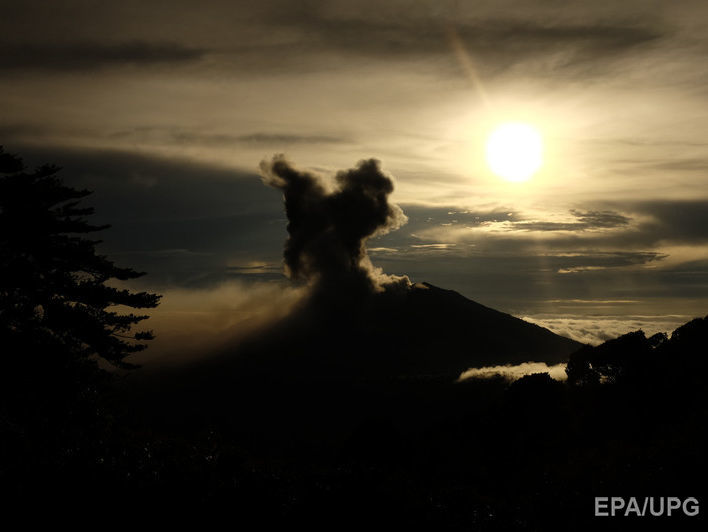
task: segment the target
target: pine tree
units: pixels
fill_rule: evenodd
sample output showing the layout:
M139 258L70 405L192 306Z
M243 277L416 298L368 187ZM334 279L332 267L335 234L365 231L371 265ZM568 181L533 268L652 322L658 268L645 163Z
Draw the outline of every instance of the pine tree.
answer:
M6 365L40 370L39 366L48 364L55 369L89 363L99 357L118 367L134 367L124 361L125 356L146 349L145 341L153 338L151 331L132 332L132 327L149 316L120 312L120 306L142 309L156 307L161 296L146 292L135 292L108 284L133 279L145 275L132 269L118 267L106 257L97 253L95 246L101 242L84 236L109 227L92 225L85 219L95 211L78 204L92 192L70 188L57 177L60 168L46 164L29 173L20 158L4 152L0 146L0 351Z

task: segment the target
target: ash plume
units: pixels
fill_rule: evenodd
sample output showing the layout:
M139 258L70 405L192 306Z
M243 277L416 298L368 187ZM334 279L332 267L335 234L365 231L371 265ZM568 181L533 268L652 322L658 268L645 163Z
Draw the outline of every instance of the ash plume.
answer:
M260 168L265 183L283 192L286 214L289 222L287 228L289 236L285 244L284 259L286 274L293 280L304 281L316 288L336 287L381 292L392 286L410 286L407 276L393 276L384 274L381 269L373 266L366 250L366 241L370 238L397 229L408 221L399 205L388 202L394 187L393 180L382 172L379 162L375 159L361 160L355 168L338 172L332 186L314 174L296 169L280 154L269 161L262 161Z

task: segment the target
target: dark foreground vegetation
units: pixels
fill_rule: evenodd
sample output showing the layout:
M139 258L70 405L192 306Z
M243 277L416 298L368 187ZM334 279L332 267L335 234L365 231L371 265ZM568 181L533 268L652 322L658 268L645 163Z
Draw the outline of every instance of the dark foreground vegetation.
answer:
M597 347L583 347L569 357L567 382L554 381L548 374L530 375L512 383L500 378L456 382L450 377L347 376L265 375L217 380L161 374L142 379L114 377L98 369L94 359L103 356L116 364L151 335L128 333L141 316L112 314L107 304L117 301L139 308L157 305L157 296L119 291L104 286L108 278L132 278L138 273L117 268L77 241L61 237L68 227L51 224L78 218L86 211L58 211L31 230L45 233L63 254L38 262L45 247L25 245L34 240L14 239L8 217L23 214L7 202L2 205L3 268L0 307L3 368L0 377L0 478L3 512L22 510L26 515L68 513L75 521L93 513L136 518L145 510L164 519L195 513L205 518L223 512L231 529L296 528L422 530L576 530L704 527L704 508L698 516L593 518L595 496L663 496L696 497L705 505L707 431L706 356L708 349L708 319L695 319L667 336L632 333ZM17 158L4 158L5 174L18 175ZM34 180L59 187L50 168ZM42 263L57 274L47 285ZM24 279L27 285L17 288L9 279ZM80 277L66 273L75 266L84 273ZM474 342L459 348L475 350Z
M579 353L584 359L597 355L620 376L601 383L575 379L563 384L539 373L509 384L501 378L454 383L431 380L242 382L234 389L205 394L197 389L164 398L129 387L98 396L86 395L64 404L37 404L38 393L24 400L25 409L19 415L3 412L2 482L13 489L15 501L86 502L98 505L113 496L132 507L196 509L205 506L235 513L239 523L293 523L369 527L385 524L435 530L537 530L645 526L648 518L620 518L599 523L593 517L593 496L703 496L705 492L706 406L704 353L708 340L708 320L691 321L648 355L676 356L684 367L675 366L671 358L654 357L637 375L625 344L645 341L639 332ZM700 517L671 517L671 527L696 524Z

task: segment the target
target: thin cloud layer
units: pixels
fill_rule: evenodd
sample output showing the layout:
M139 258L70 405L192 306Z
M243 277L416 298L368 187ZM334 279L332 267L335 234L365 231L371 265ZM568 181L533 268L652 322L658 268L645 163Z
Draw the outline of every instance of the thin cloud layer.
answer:
M73 43L48 43L44 45L33 43L24 43L20 45L9 43L0 43L0 68L8 70L45 71L90 71L117 66L153 66L159 64L177 64L197 61L202 59L206 53L204 49L195 48L172 42L168 43L154 43L142 41L131 41L119 43L81 42Z
M242 144L260 146L283 146L319 144L331 145L342 144L350 141L350 139L335 136L294 134L281 132L256 132L239 135L220 133L210 133L174 127L143 126L135 128L117 131L110 134L110 138L146 143L178 144L187 146L226 147ZM0 127L0 134L4 131Z
M657 21L658 4L618 6L613 9L570 3L562 11L552 6L533 6L514 1L468 4L456 2L413 3L395 1L358 3L354 11L347 2L308 1L303 3L272 0L255 4L251 2L216 2L197 10L188 2L172 2L168 11L162 5L126 1L89 10L80 2L62 2L47 22L36 17L45 5L29 1L15 5L0 23L6 53L0 56L3 67L21 70L55 72L59 70L87 71L125 65L176 64L204 60L204 71L224 74L279 75L285 73L320 72L364 62L382 65L413 62L439 74L456 77L461 71L452 52L451 33L468 50L485 76L495 76L519 69L535 73L544 72L586 79L612 70L613 65L671 38L671 27ZM126 42L112 42L117 35L125 36ZM186 42L186 47L171 43Z
M602 316L587 317L583 316L570 316L562 317L524 316L523 319L546 328L557 334L585 343L593 345L598 345L606 341L636 330L643 330L648 337L660 332L670 333L682 324L690 320L691 316L684 315L678 316L630 316Z
M565 372L566 364L563 363L549 366L545 363L539 362L527 362L516 365L508 365L488 366L477 368L471 368L462 373L458 379L458 382L470 379L489 378L501 377L511 381L517 380L527 375L538 373L548 373L554 380L566 380L567 376Z
M508 230L536 231L583 231L614 228L626 226L630 223L631 218L612 211L581 211L573 209L569 212L576 218L576 221L563 223L555 222L533 221L523 221L508 223Z
M319 47L334 48L342 52L376 58L422 57L449 54L449 44L445 30L455 29L455 34L470 51L489 68L509 65L537 56L563 52L565 59L563 67L574 63L615 57L633 48L661 38L664 31L653 27L598 22L594 24L571 22L558 23L529 20L493 18L478 20L454 20L437 19L432 25L429 17L404 16L393 18L368 18L322 17L315 13L298 21L306 31L305 38L315 40Z

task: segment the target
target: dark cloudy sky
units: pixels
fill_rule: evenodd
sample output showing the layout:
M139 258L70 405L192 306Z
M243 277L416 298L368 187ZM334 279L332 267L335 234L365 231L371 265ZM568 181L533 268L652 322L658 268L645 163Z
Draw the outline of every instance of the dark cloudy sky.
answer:
M281 278L285 220L280 193L261 184L258 163L282 152L297 166L328 176L374 156L397 182L392 198L408 215L408 225L368 243L372 261L386 271L454 289L484 304L535 320L584 340L638 326L660 329L708 312L708 35L708 4L700 1L355 1L93 1L0 2L0 143L32 164L49 161L63 166L66 181L96 190L93 200L101 219L113 223L102 248L118 261L149 270L144 282L164 292L168 312L188 312L174 293L193 307L197 291L223 309L233 300L233 283L267 283ZM523 184L506 183L488 171L483 155L485 138L496 124L510 120L531 123L544 135L545 164L534 178Z

